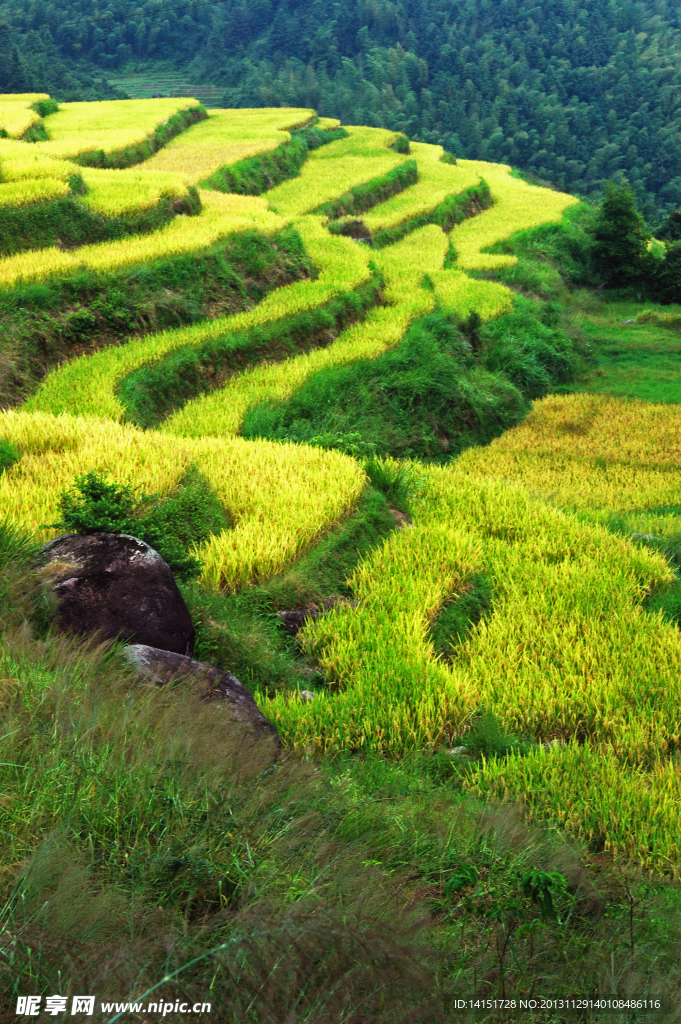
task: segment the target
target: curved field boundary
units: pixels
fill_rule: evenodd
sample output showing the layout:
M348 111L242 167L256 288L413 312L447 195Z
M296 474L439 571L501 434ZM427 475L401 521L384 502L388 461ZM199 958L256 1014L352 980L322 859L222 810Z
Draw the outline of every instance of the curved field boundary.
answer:
M43 121L49 141L34 143L37 154L85 163L96 161L95 166L124 166L146 160L175 134L184 131L197 120L205 118L207 113L196 100L184 98L63 103L59 110L46 116ZM130 151L129 163L123 163L125 151Z
M105 271L142 264L151 260L190 252L207 247L235 232L253 229L268 233L281 229L286 222L267 208L264 198L229 195L201 191L200 195L202 204L202 213L189 219L176 219L164 228L150 235L87 246L71 251L63 251L57 248L42 249L0 259L0 287L9 288L18 283L29 283L55 275L70 275L82 269Z
M347 127L348 137L333 142L310 153L298 177L284 182L266 194L272 208L283 215L296 216L310 212L325 204L338 198L373 179L382 177L409 158L388 149L396 133L383 129L370 129L359 127Z
M473 167L459 163L453 165L441 162L445 150L440 146L412 142L410 146L411 156L416 162L419 180L408 189L377 206L363 217L363 221L372 235L379 231L395 228L406 222L429 214L450 195L458 194L471 187L479 184L481 176Z
M309 257L319 270L318 279L295 282L267 295L253 310L199 325L133 340L122 346L109 348L66 364L51 373L35 396L24 407L29 410L56 413L69 412L75 415L92 415L119 421L125 417L125 407L116 394L117 384L134 369L159 359L180 347L197 345L230 332L238 332L319 306L335 295L350 291L369 280L369 252L344 238L330 236L323 230L321 219L309 217L300 221L297 225ZM243 199L248 197L222 196L216 193L214 198ZM263 203L254 196L250 202Z
M362 213L391 196L401 193L415 184L418 178L417 164L414 160L408 159L383 175L358 186L339 198L322 204L312 212L334 219Z
M40 113L32 109L33 105L42 101L46 101L50 99L49 95L44 93L28 93L24 94L0 94L0 131L10 138L20 139L31 127L40 123L41 118Z
M238 433L249 408L266 401L280 401L288 397L318 370L366 358L374 358L399 342L413 320L431 310L435 303L434 293L420 287L425 267L434 270L442 265L447 249L446 237L437 229L429 226L380 256L376 263L384 278L386 305L372 310L363 321L346 330L330 346L296 357L276 366L259 366L229 380L224 388L190 402L160 425L161 432L197 437L234 435ZM367 250L350 242L354 249L363 252Z
M169 223L179 214L194 216L200 214L201 204L197 190L190 186L184 197L174 189L156 188L138 191L138 199L142 206L131 203L128 209L120 209L120 197L114 193L109 205L113 212L108 214L99 211L96 205L85 201L66 184L62 194L42 202L27 203L22 205L0 205L0 252L7 254L35 251L37 246L53 245L61 247L73 247L153 233ZM50 179L36 179L36 184L42 184ZM78 189L81 183L77 180L74 184ZM26 185L23 181L11 185Z
M290 132L306 124L315 117L315 111L307 108L274 108L246 109L240 110L209 110L207 119L176 138L146 162L145 168L151 171L161 171L179 176L187 184L198 184L220 170L246 158L269 152L291 139Z
M57 519L59 494L78 475L90 470L101 471L117 481L167 495L190 465L196 465L214 489L220 501L229 509L236 525L197 548L197 553L204 563L203 580L208 587L233 589L281 571L332 524L346 514L357 500L365 484L365 474L355 461L338 453L267 442L252 443L238 438L188 440L166 437L99 419L20 412L0 412L0 435L21 449L22 458L0 477L0 507L12 509L12 518L26 529L46 536L45 525Z
M485 178L491 190L494 205L475 218L457 225L451 232L450 237L457 256L457 266L463 270L491 270L514 265L517 261L517 256L485 254L484 250L505 239L517 231L524 230L544 224L560 221L565 210L580 201L570 195L531 185L519 178L511 177L511 169L509 165L485 163L478 161L459 160L457 165Z
M433 309L437 300L446 311L464 316L473 308L479 310L484 319L490 319L512 307L512 291L496 283L472 280L460 272L441 269L447 250L447 240L440 229L432 225L421 229L390 248L375 254L375 261L385 281L385 306L371 310L365 319L344 332L329 346L288 360L283 364L256 367L229 380L222 390L193 400L159 426L161 431L186 436L225 436L238 434L249 409L260 404L284 401L320 370L378 357L399 343L413 321ZM430 277L434 289L421 287L425 273Z

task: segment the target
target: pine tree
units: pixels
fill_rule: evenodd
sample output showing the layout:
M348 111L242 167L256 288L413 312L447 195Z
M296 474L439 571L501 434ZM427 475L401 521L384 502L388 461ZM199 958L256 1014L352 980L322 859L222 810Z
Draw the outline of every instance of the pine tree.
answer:
M601 204L593 232L592 259L594 269L607 287L628 287L642 282L646 275L647 267L648 243L651 236L638 208L635 193L627 183L617 186L610 182L606 187L605 198Z

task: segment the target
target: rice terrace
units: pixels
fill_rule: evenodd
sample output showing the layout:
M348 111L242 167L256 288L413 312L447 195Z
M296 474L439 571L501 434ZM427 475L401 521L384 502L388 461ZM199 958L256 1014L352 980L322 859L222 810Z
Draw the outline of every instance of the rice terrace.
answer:
M387 128L346 125L305 108L207 109L188 97L58 103L45 93L0 95L0 590L2 601L0 780L1 832L0 1021L17 1019L18 999L96 994L99 1020L182 1020L181 1003L211 1003L210 1020L235 1023L643 1019L645 1000L659 1000L666 1019L681 1020L681 341L681 244L671 235L649 238L627 185L611 185L598 206L502 163L465 159ZM134 536L164 556L191 617L192 642L176 653L237 677L279 739L258 741L230 712L228 691L209 701L188 684L145 686L128 652L146 640L58 627L57 607L77 573L62 556L45 565L45 544L65 534ZM608 238L637 237L643 285L608 254ZM549 1002L520 1015L518 999Z

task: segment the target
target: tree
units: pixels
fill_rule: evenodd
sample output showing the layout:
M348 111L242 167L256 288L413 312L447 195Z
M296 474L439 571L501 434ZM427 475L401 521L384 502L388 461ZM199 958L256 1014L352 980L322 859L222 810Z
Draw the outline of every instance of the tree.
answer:
M593 231L593 241L591 253L594 269L607 287L626 287L641 283L648 271L648 245L651 235L638 208L635 194L627 182L620 185L608 183L605 196L601 204Z

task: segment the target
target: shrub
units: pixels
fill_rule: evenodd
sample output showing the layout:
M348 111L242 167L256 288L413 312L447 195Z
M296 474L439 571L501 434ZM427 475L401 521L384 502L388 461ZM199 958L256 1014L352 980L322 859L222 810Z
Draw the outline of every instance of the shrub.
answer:
M155 494L136 496L131 487L108 482L94 471L77 477L74 488L63 492L60 499L61 519L52 526L69 532L87 534L98 532L124 533L135 536L149 544L164 558L175 575L185 581L197 577L203 567L200 560L187 552L195 545L206 539L213 533L220 533L230 525L224 510L205 480L196 469L190 467L175 494L165 499Z

